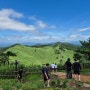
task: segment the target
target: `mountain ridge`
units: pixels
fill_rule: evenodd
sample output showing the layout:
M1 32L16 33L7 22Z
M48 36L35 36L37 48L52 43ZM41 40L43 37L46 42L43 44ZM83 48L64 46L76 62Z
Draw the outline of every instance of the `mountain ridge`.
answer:
M71 61L73 61L73 57L76 47L73 47L71 43L70 45L66 43L67 44L63 44L60 42L57 43L52 45L53 44L46 45L30 46L18 44L15 44L9 47L4 51L5 53L9 51L14 52L12 53L16 53L17 56L12 57L11 55L10 58L10 62L15 62L13 61L18 60L21 64L28 65L28 66L31 65L41 65L46 63L50 63L50 64L54 62L55 63L60 63L60 60L62 60L62 64L64 64L67 59L67 58L71 58Z

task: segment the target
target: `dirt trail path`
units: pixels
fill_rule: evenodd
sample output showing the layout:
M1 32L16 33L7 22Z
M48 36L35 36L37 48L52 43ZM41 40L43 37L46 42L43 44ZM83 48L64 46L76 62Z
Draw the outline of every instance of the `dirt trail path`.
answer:
M90 76L82 75L81 76L81 82L90 82ZM66 75L65 73L61 72L56 72L52 74L58 75L59 78L65 79ZM74 79L74 74L73 77Z

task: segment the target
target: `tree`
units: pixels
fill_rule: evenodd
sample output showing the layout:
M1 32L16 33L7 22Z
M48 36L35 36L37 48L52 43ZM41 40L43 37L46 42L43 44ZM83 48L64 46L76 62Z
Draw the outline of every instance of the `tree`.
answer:
M8 58L6 54L7 53L1 53L0 56L0 63L3 63L5 65L8 60Z
M75 53L73 58L74 58L78 60L79 60L83 57L82 56L80 53Z
M85 41L80 41L80 42L82 46L81 47L85 48L89 48L90 50L90 38L88 38L87 41L83 40Z
M8 56L8 62L7 60L9 66L9 57L12 56L16 56L16 53L14 53L11 51L7 51L6 55Z
M55 54L60 54L60 50L59 49L55 49Z
M85 41L80 41L81 45L81 46L77 51L88 56L89 61L90 59L90 38L88 38L87 41L83 40Z

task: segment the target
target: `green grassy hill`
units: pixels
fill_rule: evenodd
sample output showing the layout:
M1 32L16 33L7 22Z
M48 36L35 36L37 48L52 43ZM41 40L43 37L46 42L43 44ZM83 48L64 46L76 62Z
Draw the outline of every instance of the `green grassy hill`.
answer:
M62 50L58 48L61 46L58 45L54 47L52 46L50 46L46 45L48 46L38 47L33 47L21 45L15 45L13 46L8 48L5 52L10 51L11 51L17 54L18 55L14 57L10 56L10 62L14 62L16 60L20 61L21 64L29 65L28 66L33 64L36 65L41 65L46 63L50 63L50 64L54 62L55 63L60 63L61 58L62 59L62 63L64 64L67 58L71 58L71 61L73 61L73 54L74 54L73 50L68 50L66 49ZM59 51L59 54L55 54L56 49L57 50Z

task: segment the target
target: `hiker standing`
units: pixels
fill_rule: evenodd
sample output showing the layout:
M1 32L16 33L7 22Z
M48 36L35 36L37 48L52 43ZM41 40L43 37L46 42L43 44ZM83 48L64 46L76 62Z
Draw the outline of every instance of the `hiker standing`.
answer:
M70 61L70 58L68 58L65 64L66 70L66 78L70 79L71 77L72 79L72 72L71 71L72 65Z
M76 74L78 75L78 79L80 82L80 74L81 66L79 62L78 63L77 59L74 59L75 62L73 63L73 67L75 80L77 79Z
M19 61L15 60L15 70L17 71L18 62Z
M57 72L57 64L55 63L54 71Z
M47 87L50 87L50 82L49 69L49 64L47 63L45 67L43 69L43 75L45 87L47 84Z
M23 69L21 67L18 72L18 79L21 83L22 81L22 77Z
M53 62L51 65L52 72L54 72L55 68L55 64Z

